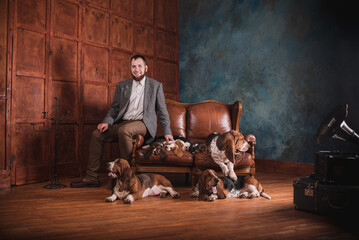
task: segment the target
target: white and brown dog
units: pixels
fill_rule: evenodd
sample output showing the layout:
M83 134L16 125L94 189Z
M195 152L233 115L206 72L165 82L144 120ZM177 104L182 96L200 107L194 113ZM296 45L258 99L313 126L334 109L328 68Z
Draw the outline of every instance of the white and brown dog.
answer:
M238 179L234 171L234 165L236 156L243 154L248 150L250 146L248 142L244 138L243 134L237 131L232 130L223 134L217 133L213 133L209 135L206 141L207 149L215 163L216 163L220 166L224 176L228 176L235 181Z
M149 196L155 196L160 195L161 199L162 198L166 197L168 193L174 198L178 198L180 196L173 188L171 183L168 179L161 175L157 174L146 173L138 174L134 174L127 160L123 159L116 159L115 161L107 163L107 168L109 171L109 177L116 178L116 182L113 188L113 194L104 200L108 202L113 202L118 199L123 200L124 203L129 204L136 200Z
M191 195L191 197L197 197L201 200L206 201L213 201L217 199L224 199L228 197L253 198L261 196L268 199L272 199L269 195L265 193L263 188L259 181L252 176L241 176L235 181L228 177L218 177L213 169L207 169L203 171L195 191Z

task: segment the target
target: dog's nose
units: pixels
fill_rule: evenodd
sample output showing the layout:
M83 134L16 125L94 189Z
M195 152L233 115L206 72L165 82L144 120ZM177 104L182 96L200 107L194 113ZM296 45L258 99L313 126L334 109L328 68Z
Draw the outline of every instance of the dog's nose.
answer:
M109 167L110 166L110 162L107 162L106 165L106 167Z
M214 180L216 184L220 181L218 180L220 179L216 178Z

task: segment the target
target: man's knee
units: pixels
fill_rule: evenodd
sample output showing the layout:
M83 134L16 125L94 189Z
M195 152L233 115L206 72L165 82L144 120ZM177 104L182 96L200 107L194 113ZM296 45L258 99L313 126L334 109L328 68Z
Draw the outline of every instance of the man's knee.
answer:
M119 137L127 136L132 137L132 132L133 132L131 128L132 127L126 126L121 126L118 130L117 132Z

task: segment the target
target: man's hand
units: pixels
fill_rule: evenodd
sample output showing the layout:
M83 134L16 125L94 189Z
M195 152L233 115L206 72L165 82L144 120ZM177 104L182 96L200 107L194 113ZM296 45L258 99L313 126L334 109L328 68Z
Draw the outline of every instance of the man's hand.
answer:
M98 123L97 129L102 133L108 130L109 125L107 124L109 123L100 123L99 125Z
M167 142L172 141L174 141L174 139L172 135L166 135L164 136Z

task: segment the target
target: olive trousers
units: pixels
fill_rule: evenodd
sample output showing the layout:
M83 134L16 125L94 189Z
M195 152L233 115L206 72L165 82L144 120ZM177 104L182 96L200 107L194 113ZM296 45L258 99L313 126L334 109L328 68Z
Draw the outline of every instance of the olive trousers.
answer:
M87 173L86 178L92 181L98 181L99 177L98 173L100 167L103 151L103 147L104 143L114 142L118 142L120 152L119 157L128 160L131 164L131 157L133 148L133 144L132 139L134 135L139 134L145 136L147 132L146 126L142 121L138 120L126 120L119 123L114 124L106 131L102 133L97 129L92 132L89 148L89 155L87 169Z

